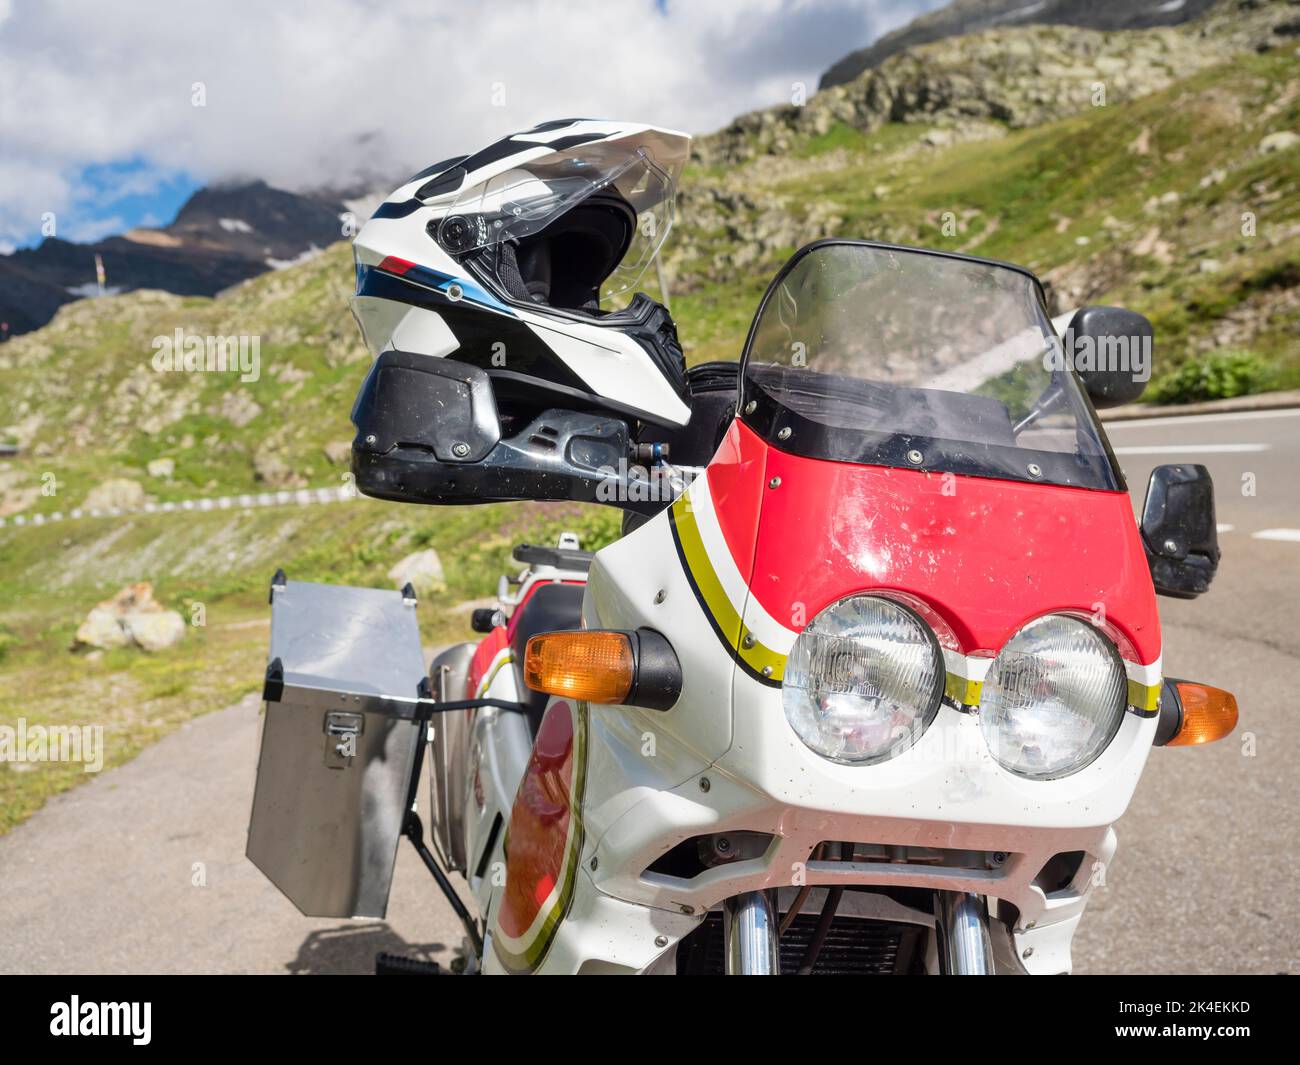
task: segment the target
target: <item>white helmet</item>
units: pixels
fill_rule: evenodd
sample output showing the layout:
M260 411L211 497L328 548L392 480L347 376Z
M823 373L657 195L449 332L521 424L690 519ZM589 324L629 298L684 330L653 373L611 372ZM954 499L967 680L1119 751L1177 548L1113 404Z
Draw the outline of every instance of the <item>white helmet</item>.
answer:
M548 408L601 411L667 428L684 425L691 416L683 356L668 309L633 289L657 254L672 225L676 184L691 147L688 135L637 123L571 119L548 122L502 139L472 155L443 161L410 178L379 207L354 240L358 287L352 306L366 343L375 356L390 350L452 359L481 368L489 375L504 431Z

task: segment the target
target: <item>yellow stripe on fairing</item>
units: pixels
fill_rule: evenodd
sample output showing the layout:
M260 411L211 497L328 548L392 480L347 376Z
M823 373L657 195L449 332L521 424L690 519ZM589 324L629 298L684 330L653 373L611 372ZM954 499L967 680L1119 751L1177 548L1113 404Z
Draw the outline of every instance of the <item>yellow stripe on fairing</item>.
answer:
M744 624L742 616L727 594L705 548L694 513L687 502L687 496L682 496L672 505L675 525L687 568L705 606L729 647L752 671L775 681L782 680L788 656L764 645ZM747 638L753 641L751 646L746 646Z
M505 648L505 655L490 666L489 670L476 689L474 698L481 698L490 687L497 675L504 666L513 662L513 653Z
M946 675L944 694L947 698L962 705L974 707L978 706L983 682L962 677L949 671Z
M1128 691L1128 703L1135 710L1144 714L1154 714L1158 709L1160 692L1162 684L1149 685L1130 679L1127 683Z

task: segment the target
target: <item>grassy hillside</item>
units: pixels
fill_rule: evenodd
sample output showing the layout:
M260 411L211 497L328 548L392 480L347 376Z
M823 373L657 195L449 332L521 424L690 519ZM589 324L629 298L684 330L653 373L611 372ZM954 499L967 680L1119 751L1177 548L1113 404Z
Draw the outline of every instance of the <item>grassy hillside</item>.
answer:
M1300 129L1300 62L1289 48L1235 56L1145 97L1095 108L1024 130L986 121L890 123L866 132L838 123L818 135L793 136L784 155L761 154L729 170L697 168L687 194L685 247L674 257L674 310L697 357L733 357L765 282L797 245L818 236L850 235L967 252L1027 264L1045 279L1058 312L1088 302L1123 304L1150 315L1157 329L1156 382L1148 399L1184 399L1172 385L1183 365L1235 354L1252 358L1261 371L1249 384L1255 389L1300 385L1300 148L1269 149Z
M1156 399L1300 384L1300 146L1300 69L1294 39L1271 31L1284 4L1255 6L1237 22L1234 2L1203 23L1132 35L1041 28L1002 31L926 46L807 103L749 116L702 142L688 171L668 265L675 314L691 361L737 357L754 308L771 275L797 246L821 235L847 235L959 250L1025 263L1041 273L1059 310L1086 302L1122 303L1151 315L1157 329ZM368 362L345 304L353 281L348 247L339 244L308 263L259 277L209 301L144 292L70 304L45 328L0 346L0 440L21 443L23 455L0 463L0 721L100 723L108 729L110 765L194 714L225 705L259 685L266 643L265 583L278 565L297 578L383 586L392 563L425 545L438 549L448 586L420 607L430 645L466 634L467 602L491 594L513 543L576 527L593 546L617 534L616 512L561 504L432 509L369 501L173 514L66 518L114 481L155 502L341 483L347 472L348 411ZM152 580L159 599L190 617L197 603L204 618L172 652L72 652L72 633L93 604L134 580ZM186 334L260 337L260 377L248 383L233 374L156 373L154 339ZM80 780L79 766L0 767L0 831L24 817L51 793ZM1102 107L1088 90L1099 78L1110 88Z
M88 519L0 531L0 723L102 725L109 766L116 765L191 716L226 706L262 685L268 635L267 586L276 567L285 566L290 578L389 587L386 573L395 561L416 550L434 546L445 565L447 590L422 597L419 610L426 648L469 638L469 607L494 590L499 574L512 567L508 552L518 541L552 542L561 530L576 530L589 545L607 542L617 534L617 512L562 503L506 505L438 510L358 499L310 506ZM72 651L73 634L90 607L128 582L152 579L157 597L192 623L179 646L152 656L131 648L98 652ZM85 778L76 764L0 765L0 833L29 815L49 795Z

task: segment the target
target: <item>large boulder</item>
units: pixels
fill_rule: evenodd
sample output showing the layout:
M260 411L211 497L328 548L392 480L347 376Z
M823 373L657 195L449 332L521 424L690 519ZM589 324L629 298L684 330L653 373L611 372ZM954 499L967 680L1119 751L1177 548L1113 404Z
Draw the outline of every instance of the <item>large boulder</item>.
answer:
M96 605L76 632L76 640L79 645L100 648L112 648L134 645L148 651L159 651L176 644L184 637L185 621L177 611L168 609L154 599L152 585L147 581L125 586L112 597Z
M124 620L124 626L131 639L144 650L154 652L163 650L177 643L183 638L185 631L185 623L179 612L164 609L158 612L144 613L138 612L127 616Z
M100 604L93 608L76 632L76 640L79 645L104 649L126 646L131 641L111 600Z
M437 552L430 548L408 555L390 569L387 576L400 590L408 581L419 595L433 594L445 590L446 586L443 568Z

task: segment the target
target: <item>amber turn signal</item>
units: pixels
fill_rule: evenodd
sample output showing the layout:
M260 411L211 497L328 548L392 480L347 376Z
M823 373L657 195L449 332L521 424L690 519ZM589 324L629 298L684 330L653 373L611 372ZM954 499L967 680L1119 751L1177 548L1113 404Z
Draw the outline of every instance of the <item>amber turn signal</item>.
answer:
M1187 746L1209 743L1225 737L1233 731L1238 721L1238 708L1235 698L1230 692L1203 684L1166 678L1160 704L1160 722L1157 728L1156 745Z
M603 630L578 630L542 633L529 639L525 650L524 676L526 684L534 690L589 702L618 704L626 702L632 690L635 678L635 660L629 635L622 632Z
M1183 711L1181 725L1168 745L1175 746L1204 744L1223 738L1232 732L1238 722L1238 707L1234 696L1227 691L1206 685L1176 680L1175 685L1178 691Z

